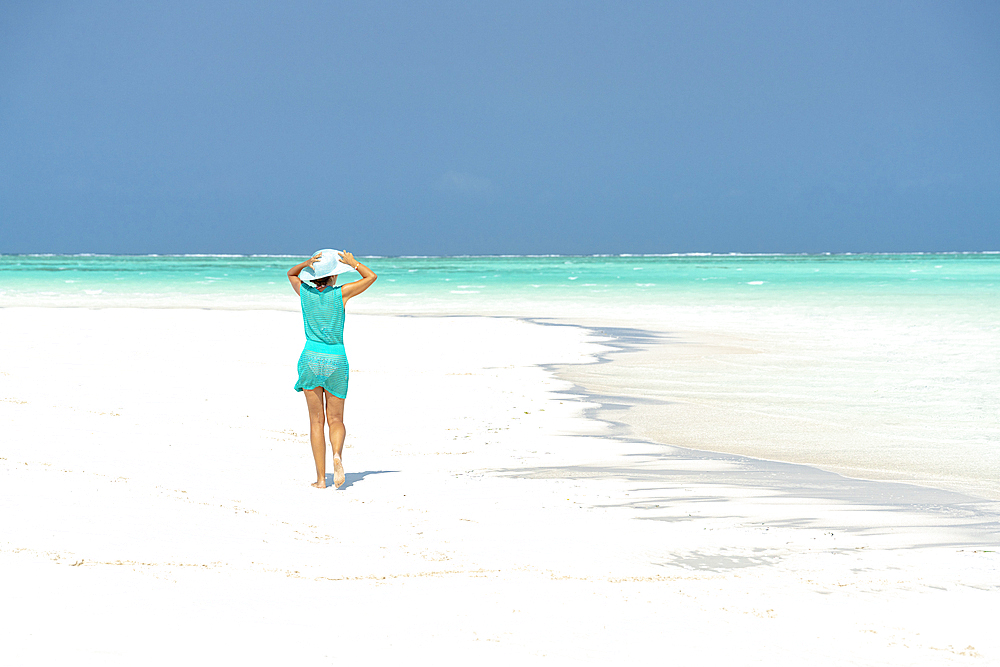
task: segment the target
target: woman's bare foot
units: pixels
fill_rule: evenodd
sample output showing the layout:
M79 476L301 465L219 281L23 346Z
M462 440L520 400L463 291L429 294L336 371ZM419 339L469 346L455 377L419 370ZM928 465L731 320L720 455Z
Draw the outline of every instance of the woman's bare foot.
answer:
M316 488L324 489L327 487L326 486L325 482L315 482L310 485Z
M333 459L334 471L334 484L335 488L338 488L344 484L345 480L345 473L340 458L336 457Z

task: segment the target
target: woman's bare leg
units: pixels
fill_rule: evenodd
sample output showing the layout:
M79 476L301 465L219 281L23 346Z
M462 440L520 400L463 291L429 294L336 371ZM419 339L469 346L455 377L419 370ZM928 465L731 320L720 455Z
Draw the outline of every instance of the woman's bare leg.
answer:
M325 401L323 396L328 393L321 387L302 391L305 396L309 413L310 425L310 441L317 474L317 481L311 485L318 488L325 488L325 434L324 430L326 419L324 412Z
M346 433L346 429L343 422L345 400L326 392L326 419L329 429L329 435L333 453L334 477L334 485L338 488L345 482L345 476L342 464L342 454Z

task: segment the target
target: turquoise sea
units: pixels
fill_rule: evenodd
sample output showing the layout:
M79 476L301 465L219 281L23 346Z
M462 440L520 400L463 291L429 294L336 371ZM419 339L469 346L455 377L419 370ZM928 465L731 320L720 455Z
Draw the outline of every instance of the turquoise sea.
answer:
M364 258L380 276L379 288L366 299L366 308L398 312L522 312L535 306L586 307L609 303L656 307L660 305L778 304L793 301L836 307L863 299L872 304L899 304L900 300L939 305L996 307L1000 296L1000 253L961 254L580 256L426 257ZM0 306L295 309L284 273L298 257L197 255L166 256L62 255L0 255Z
M590 326L613 347L627 343L624 332L651 332L643 344L606 357L607 363L561 369L562 376L597 394L618 397L633 407L614 416L636 435L660 443L816 465L852 476L907 481L1000 499L1000 253L967 253L953 254L576 256L512 257L371 257L362 259L379 274L379 282L348 310L373 314L509 316ZM190 256L0 255L0 307L179 308L297 310L298 305L284 272L303 258L267 256Z

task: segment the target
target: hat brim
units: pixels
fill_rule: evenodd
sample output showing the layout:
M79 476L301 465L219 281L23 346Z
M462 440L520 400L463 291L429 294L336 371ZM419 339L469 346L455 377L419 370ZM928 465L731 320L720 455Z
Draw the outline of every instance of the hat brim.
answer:
M340 261L338 251L331 249L324 249L314 254L320 254L322 258L311 267L306 267L300 273L300 279L310 283L315 280L338 275L354 270L352 267Z

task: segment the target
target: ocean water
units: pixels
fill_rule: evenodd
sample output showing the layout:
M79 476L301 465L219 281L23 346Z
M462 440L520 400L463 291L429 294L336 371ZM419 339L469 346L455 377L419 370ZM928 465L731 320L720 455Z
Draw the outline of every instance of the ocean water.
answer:
M349 305L351 311L383 314L512 316L595 327L616 344L643 341L605 363L561 369L564 376L597 393L622 398L630 407L612 415L640 437L668 444L816 465L857 477L902 480L1000 499L1000 254L824 255L727 255L548 257L429 257L364 259L381 277L369 292ZM298 303L283 274L301 258L262 256L7 256L0 256L0 307L181 308L297 310Z
M367 308L409 313L496 312L519 314L538 305L549 314L554 305L560 313L579 314L580 310L636 307L648 310L667 305L767 305L795 302L826 308L855 305L860 297L873 306L902 305L900 299L921 307L949 304L967 309L996 303L1000 280L1000 253L854 255L728 255L367 258L368 264L380 274L379 289L365 299ZM172 256L40 255L0 255L0 306L285 309L298 307L284 274L297 257L196 255Z

